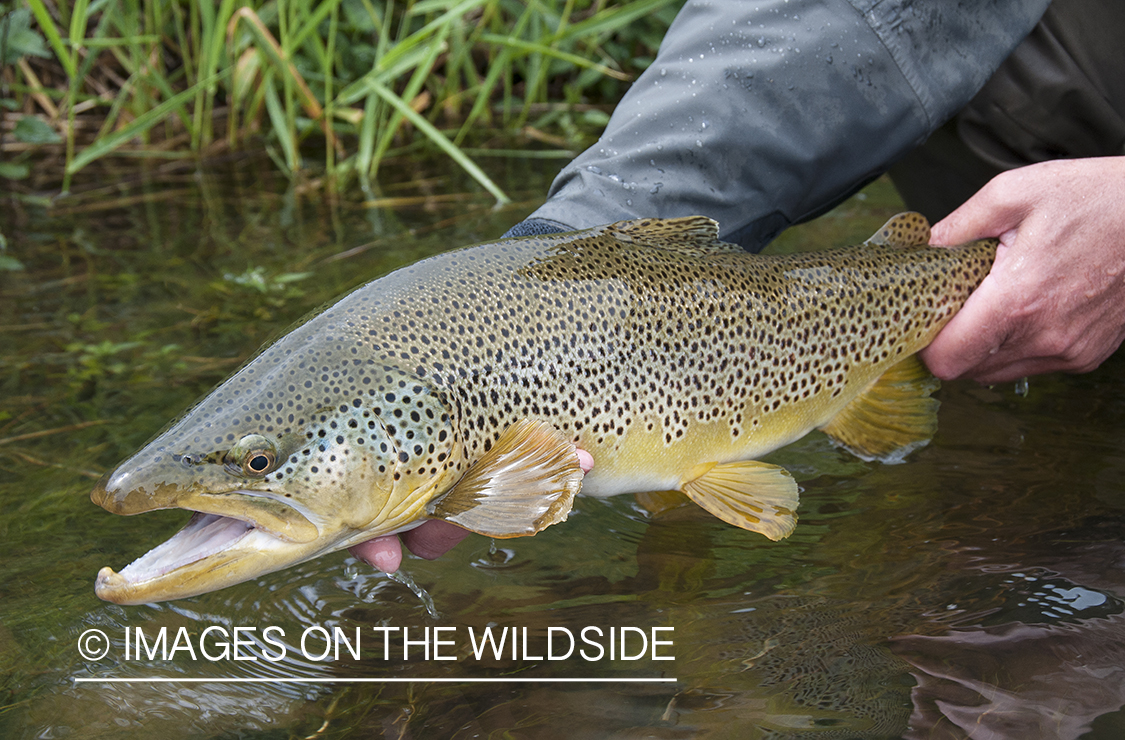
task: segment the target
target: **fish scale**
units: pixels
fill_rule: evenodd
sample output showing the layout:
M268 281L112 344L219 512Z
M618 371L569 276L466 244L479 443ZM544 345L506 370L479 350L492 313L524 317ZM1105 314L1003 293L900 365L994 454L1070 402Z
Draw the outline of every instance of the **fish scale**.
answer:
M677 489L723 520L780 540L796 525L797 487L785 470L755 460L816 428L865 457L887 457L924 443L934 431L933 379L910 357L931 340L988 272L996 250L993 239L953 249L927 248L928 224L914 213L897 216L863 246L786 256L756 256L717 240L717 224L703 217L623 222L567 234L503 240L438 255L370 282L315 315L269 347L100 483L91 496L117 514L174 507L246 521L256 539L253 547L225 543L187 568L222 559L224 575L209 582L216 588L437 517L498 538L531 534L565 518L573 497ZM103 569L98 595L127 602L188 595L158 557L145 556L119 574ZM574 448L591 453L596 467L583 480ZM239 528L213 527L228 537Z
M855 386L866 386L892 362L926 345L988 271L993 248L989 245L957 250L879 246L778 257L765 257L693 242L666 249L670 237L660 233L641 243L619 239L620 227L608 226L573 237L537 237L473 247L471 258L444 255L397 274L398 285L380 281L348 299L376 330L357 325L356 346L364 346L370 334L383 362L408 362L413 373L447 393L463 449L463 464L472 463L512 422L525 417L544 417L580 447L594 453L599 465L583 484L585 494L601 493L603 480L630 465L617 454L638 438L655 453L644 463L650 474L634 491L679 482L677 464L669 464L659 484L648 480L679 445L694 446L693 427L720 427L728 447L719 458L757 455L778 445L771 418L807 416L817 426L831 417ZM398 300L422 306L412 313L388 309L387 292L421 298ZM794 424L787 437L807 433L810 424ZM416 329L419 323L432 327L423 344ZM643 232L651 221L629 227Z

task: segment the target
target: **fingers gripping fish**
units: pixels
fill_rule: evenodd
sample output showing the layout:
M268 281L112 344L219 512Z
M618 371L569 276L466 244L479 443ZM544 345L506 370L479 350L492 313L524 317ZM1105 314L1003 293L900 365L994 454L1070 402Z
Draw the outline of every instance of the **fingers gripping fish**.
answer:
M676 489L722 520L779 541L796 526L798 488L786 470L756 460L816 428L863 457L880 458L926 443L936 427L936 382L912 355L928 344L988 272L996 251L993 239L950 249L929 248L929 225L918 214L901 214L862 246L787 256L758 256L717 240L717 224L703 217L623 222L566 234L502 240L435 256L359 287L269 346L98 484L91 499L115 514L179 507L195 512L184 530L117 573L104 567L97 577L97 595L120 604L183 598L237 583L437 517L493 538L530 535L566 518L576 493L598 496ZM592 454L596 468L583 480L575 447Z

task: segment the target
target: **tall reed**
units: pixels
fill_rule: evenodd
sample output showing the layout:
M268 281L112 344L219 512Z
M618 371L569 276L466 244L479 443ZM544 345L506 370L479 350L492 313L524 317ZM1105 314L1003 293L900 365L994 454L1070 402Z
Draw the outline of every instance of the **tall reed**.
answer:
M507 197L467 155L465 143L482 127L515 129L548 125L567 104L612 101L648 62L681 0L222 0L218 2L167 0L23 0L0 10L11 27L25 28L23 47L7 49L4 57L18 60L4 70L5 108L46 121L65 139L64 192L75 172L110 153L147 157L202 156L228 148L263 146L280 169L293 176L312 170L341 182L353 176L369 182L393 148L421 139L443 152L501 202Z

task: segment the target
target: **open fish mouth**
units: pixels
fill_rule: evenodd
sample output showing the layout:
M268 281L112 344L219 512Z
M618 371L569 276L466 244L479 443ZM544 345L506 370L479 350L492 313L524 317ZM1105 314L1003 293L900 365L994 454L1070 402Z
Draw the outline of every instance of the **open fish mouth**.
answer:
M202 559L229 548L255 530L254 524L229 517L199 512L194 512L187 525L169 539L125 567L118 575L131 582L138 583L162 576L171 571Z
M251 522L211 513L193 512L191 519L180 531L118 572L106 566L99 571L95 586L96 595L104 600L122 604L135 604L159 600L159 595L172 591L187 596L210 589L204 587L197 590L191 586L195 581L221 577L222 572L231 568L248 553L265 554L285 548L287 543Z
M292 565L324 549L320 528L314 521L316 513L274 491L239 489L214 492L166 483L132 479L132 475L116 472L100 480L90 495L93 502L114 513L129 515L160 509L179 508L193 513L186 527L118 572L106 566L98 572L94 590L99 598L119 604L139 604L193 596Z

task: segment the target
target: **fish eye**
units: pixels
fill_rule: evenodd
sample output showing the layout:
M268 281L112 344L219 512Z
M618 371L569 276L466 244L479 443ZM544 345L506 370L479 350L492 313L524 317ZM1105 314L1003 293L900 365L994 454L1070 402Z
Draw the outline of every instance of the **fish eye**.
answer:
M262 435L251 434L244 437L228 452L226 461L229 469L233 472L251 476L260 476L273 469L277 456L274 444Z
M259 450L251 453L244 464L247 472L262 473L269 469L273 462L273 455L268 451Z

